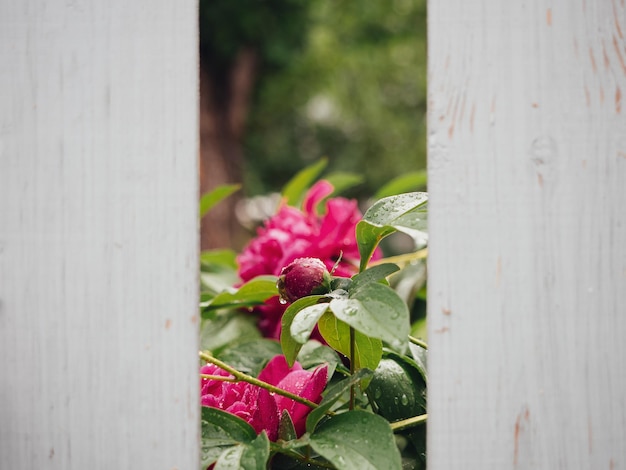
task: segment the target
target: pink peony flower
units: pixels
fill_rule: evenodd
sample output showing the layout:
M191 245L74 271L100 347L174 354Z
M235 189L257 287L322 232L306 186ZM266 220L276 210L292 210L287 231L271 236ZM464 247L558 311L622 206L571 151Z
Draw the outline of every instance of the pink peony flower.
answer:
M201 402L202 406L217 408L230 413L241 418L247 422L259 433L264 429L268 432L268 438L275 440L278 427L278 414L276 403L267 390L253 386L245 382L227 382L211 379L201 378ZM215 375L229 377L229 373L212 364L207 364L200 369L200 374Z
M298 258L319 258L330 272L337 261L341 259L332 273L337 276L349 277L356 273L360 258L356 240L355 227L362 217L356 201L338 197L326 200L326 214L320 215L317 210L319 203L333 191L332 185L322 179L314 185L305 196L302 210L282 204L276 215L266 221L263 227L258 229L256 238L252 239L237 258L239 266L239 275L244 282L260 275L270 274L278 276L283 268ZM279 303L276 298L269 300L264 306L254 309L260 316L259 327L265 336L277 339L280 337L280 321L287 306ZM381 258L378 250L371 259Z
M273 358L259 375L259 379L318 404L321 400L323 391L328 381L328 366L325 364L312 371L304 370L299 363L295 362L293 367L290 369L283 354ZM280 417L285 409L289 414L299 437L305 432L306 419L312 408L283 396L274 394L278 411Z
M298 403L291 399L275 394L270 394L266 389L244 382L226 382L213 379L201 378L201 405L224 410L245 420L259 433L265 430L272 441L277 440L279 421L284 409L288 411L299 437L305 432L306 417L311 410L308 406ZM327 365L321 366L312 371L305 370L296 362L292 368L289 367L284 356L278 355L271 360L259 375L259 379L316 403L321 402L321 394L328 381ZM200 369L201 374L229 377L227 372L212 364L207 364Z

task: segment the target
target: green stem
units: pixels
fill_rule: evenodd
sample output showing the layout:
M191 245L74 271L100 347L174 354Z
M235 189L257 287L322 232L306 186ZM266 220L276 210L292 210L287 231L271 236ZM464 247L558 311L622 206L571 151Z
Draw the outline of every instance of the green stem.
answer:
M379 259L379 260L372 262L368 265L373 266L386 263L392 263L397 264L401 266L417 260L427 258L429 249L425 248L418 251L411 253Z
M350 374L354 375L356 370L355 359L355 330L351 325L350 328ZM350 388L350 394L349 409L352 410L354 409L355 401L355 385L353 384Z
M428 350L428 344L423 341L410 335L409 334L408 338L410 342L423 348L424 349Z
M246 382L263 388L271 392L291 399L297 402L305 405L313 409L318 408L317 404L297 395L281 389L275 386L251 376L243 373L237 370L214 357L204 352L199 352L200 358L219 367L228 372L237 380Z
M412 427L426 422L428 415L426 414L417 416L389 424L393 432L397 431Z
M239 380L235 378L216 375L204 374L200 374L200 377L203 378L211 380L221 381L226 382L238 382Z

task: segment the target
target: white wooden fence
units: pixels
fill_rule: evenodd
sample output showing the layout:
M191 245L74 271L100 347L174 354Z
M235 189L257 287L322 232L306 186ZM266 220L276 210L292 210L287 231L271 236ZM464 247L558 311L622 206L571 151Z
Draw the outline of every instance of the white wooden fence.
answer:
M624 0L565 0L499 1L434 0L429 3L429 168L430 214L429 329L429 469L626 469L626 9Z
M196 376L197 178L197 128L196 3L188 1L95 2L26 0L0 2L0 469L83 469L88 468L197 469L198 421ZM430 2L430 155L431 229L429 299L430 344L429 469L626 469L626 8L623 0L534 0L514 2L439 0Z
M62 469L198 469L197 313L197 18L195 1L90 1L0 0L0 383L0 470Z

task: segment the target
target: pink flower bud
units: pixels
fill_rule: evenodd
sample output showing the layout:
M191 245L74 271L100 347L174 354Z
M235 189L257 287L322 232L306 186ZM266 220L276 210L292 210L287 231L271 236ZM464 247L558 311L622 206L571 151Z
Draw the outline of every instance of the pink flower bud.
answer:
M283 268L277 282L277 285L281 299L285 302L292 302L308 295L324 293L329 291L330 275L324 263L319 258L298 258L287 266Z

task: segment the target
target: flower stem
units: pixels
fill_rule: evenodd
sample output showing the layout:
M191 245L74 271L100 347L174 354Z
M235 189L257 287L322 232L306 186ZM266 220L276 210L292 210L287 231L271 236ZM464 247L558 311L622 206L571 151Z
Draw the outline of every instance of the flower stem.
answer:
M409 334L408 338L410 342L416 345L421 347L426 350L428 350L428 344L423 341L410 335Z
M200 377L203 378L211 380L221 381L226 382L236 382L240 381L236 378L217 375L205 374L200 374Z
M392 431L397 431L412 427L426 422L428 415L424 414L396 422L390 424Z
M297 402L305 405L313 409L319 407L316 403L294 394L279 388L273 385L241 372L228 365L211 355L201 351L199 354L200 358L219 367L229 373L238 381L243 381L258 386L267 390L270 392L289 398Z
M373 266L385 263L394 263L400 265L404 265L416 260L423 259L427 258L428 254L428 248L424 248L415 252L401 255L384 258L372 262L368 265Z
M351 325L350 328L350 374L354 375L356 370L355 345L355 330ZM354 409L355 399L355 385L350 386L350 394L349 409L352 410Z

